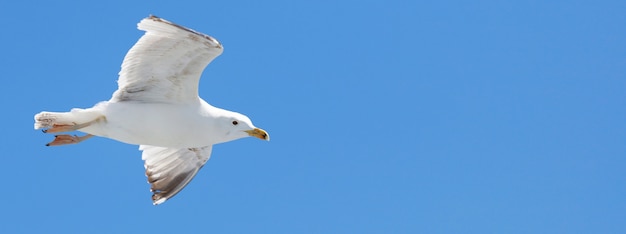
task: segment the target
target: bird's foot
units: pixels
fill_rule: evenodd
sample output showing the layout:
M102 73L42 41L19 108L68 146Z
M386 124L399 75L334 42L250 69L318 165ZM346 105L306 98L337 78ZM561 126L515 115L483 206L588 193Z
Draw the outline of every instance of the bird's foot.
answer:
M56 135L54 140L46 145L47 146L57 146L69 144L76 144L81 142L94 136L90 134L84 135L86 136L69 135L63 134L65 135Z
M42 130L45 133L50 133L67 132L74 131L78 129L76 126L78 125L76 124L71 125L61 124L55 124L50 128Z
M68 132L75 131L89 126L97 122L102 121L107 119L103 116L100 117L88 122L80 124L72 123L74 124L53 124L51 128L46 129L42 130L44 133L49 133Z

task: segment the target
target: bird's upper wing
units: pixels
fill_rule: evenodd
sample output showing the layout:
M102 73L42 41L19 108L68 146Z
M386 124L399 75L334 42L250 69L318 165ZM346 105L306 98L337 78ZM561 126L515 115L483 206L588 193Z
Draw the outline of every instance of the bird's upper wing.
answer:
M140 150L142 150L142 158L145 162L146 175L151 186L153 204L157 205L164 202L178 193L189 183L208 160L210 157L212 146L207 146L199 148L186 148L180 149L168 148L144 145L140 145Z
M118 89L111 98L111 102L132 101L170 103L185 103L198 101L198 85L201 74L206 66L223 51L222 45L215 39L209 36L170 22L155 16L149 16L138 23L138 28L146 32L125 56L119 76Z

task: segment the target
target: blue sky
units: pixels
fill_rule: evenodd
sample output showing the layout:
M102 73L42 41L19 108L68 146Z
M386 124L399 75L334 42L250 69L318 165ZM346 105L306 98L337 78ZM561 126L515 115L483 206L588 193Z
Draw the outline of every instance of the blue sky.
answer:
M4 180L0 226L1 233L439 233L626 233L626 204L626 108L626 1L363 1L154 1L150 3L112 0L91 2L55 1L4 1L0 8L3 60L0 99L4 107L3 166L0 175ZM208 66L201 81L200 95L213 105L244 113L273 136L269 143L250 138L214 146L210 161L181 193L161 206L152 206L138 147L98 137L72 146L44 147L53 137L32 129L34 114L42 110L65 111L110 99L123 56L142 34L135 24L150 13L216 37L225 47L224 53Z

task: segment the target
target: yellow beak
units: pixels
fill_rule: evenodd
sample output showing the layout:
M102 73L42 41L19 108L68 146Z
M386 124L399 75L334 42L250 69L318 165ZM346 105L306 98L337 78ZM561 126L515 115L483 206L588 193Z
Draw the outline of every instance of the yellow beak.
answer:
M252 130L248 130L244 132L246 132L250 135L249 136L255 137L260 139L263 140L269 141L270 139L269 135L265 130L258 128L256 128Z

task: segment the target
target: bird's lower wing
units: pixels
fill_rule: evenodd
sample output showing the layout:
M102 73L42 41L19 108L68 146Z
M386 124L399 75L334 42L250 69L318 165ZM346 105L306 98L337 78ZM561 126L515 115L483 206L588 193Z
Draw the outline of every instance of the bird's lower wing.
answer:
M210 157L212 146L208 146L197 148L186 148L180 149L141 145L139 149L143 151L142 158L145 162L146 175L151 186L153 205L161 204L178 193L189 183L208 160Z

